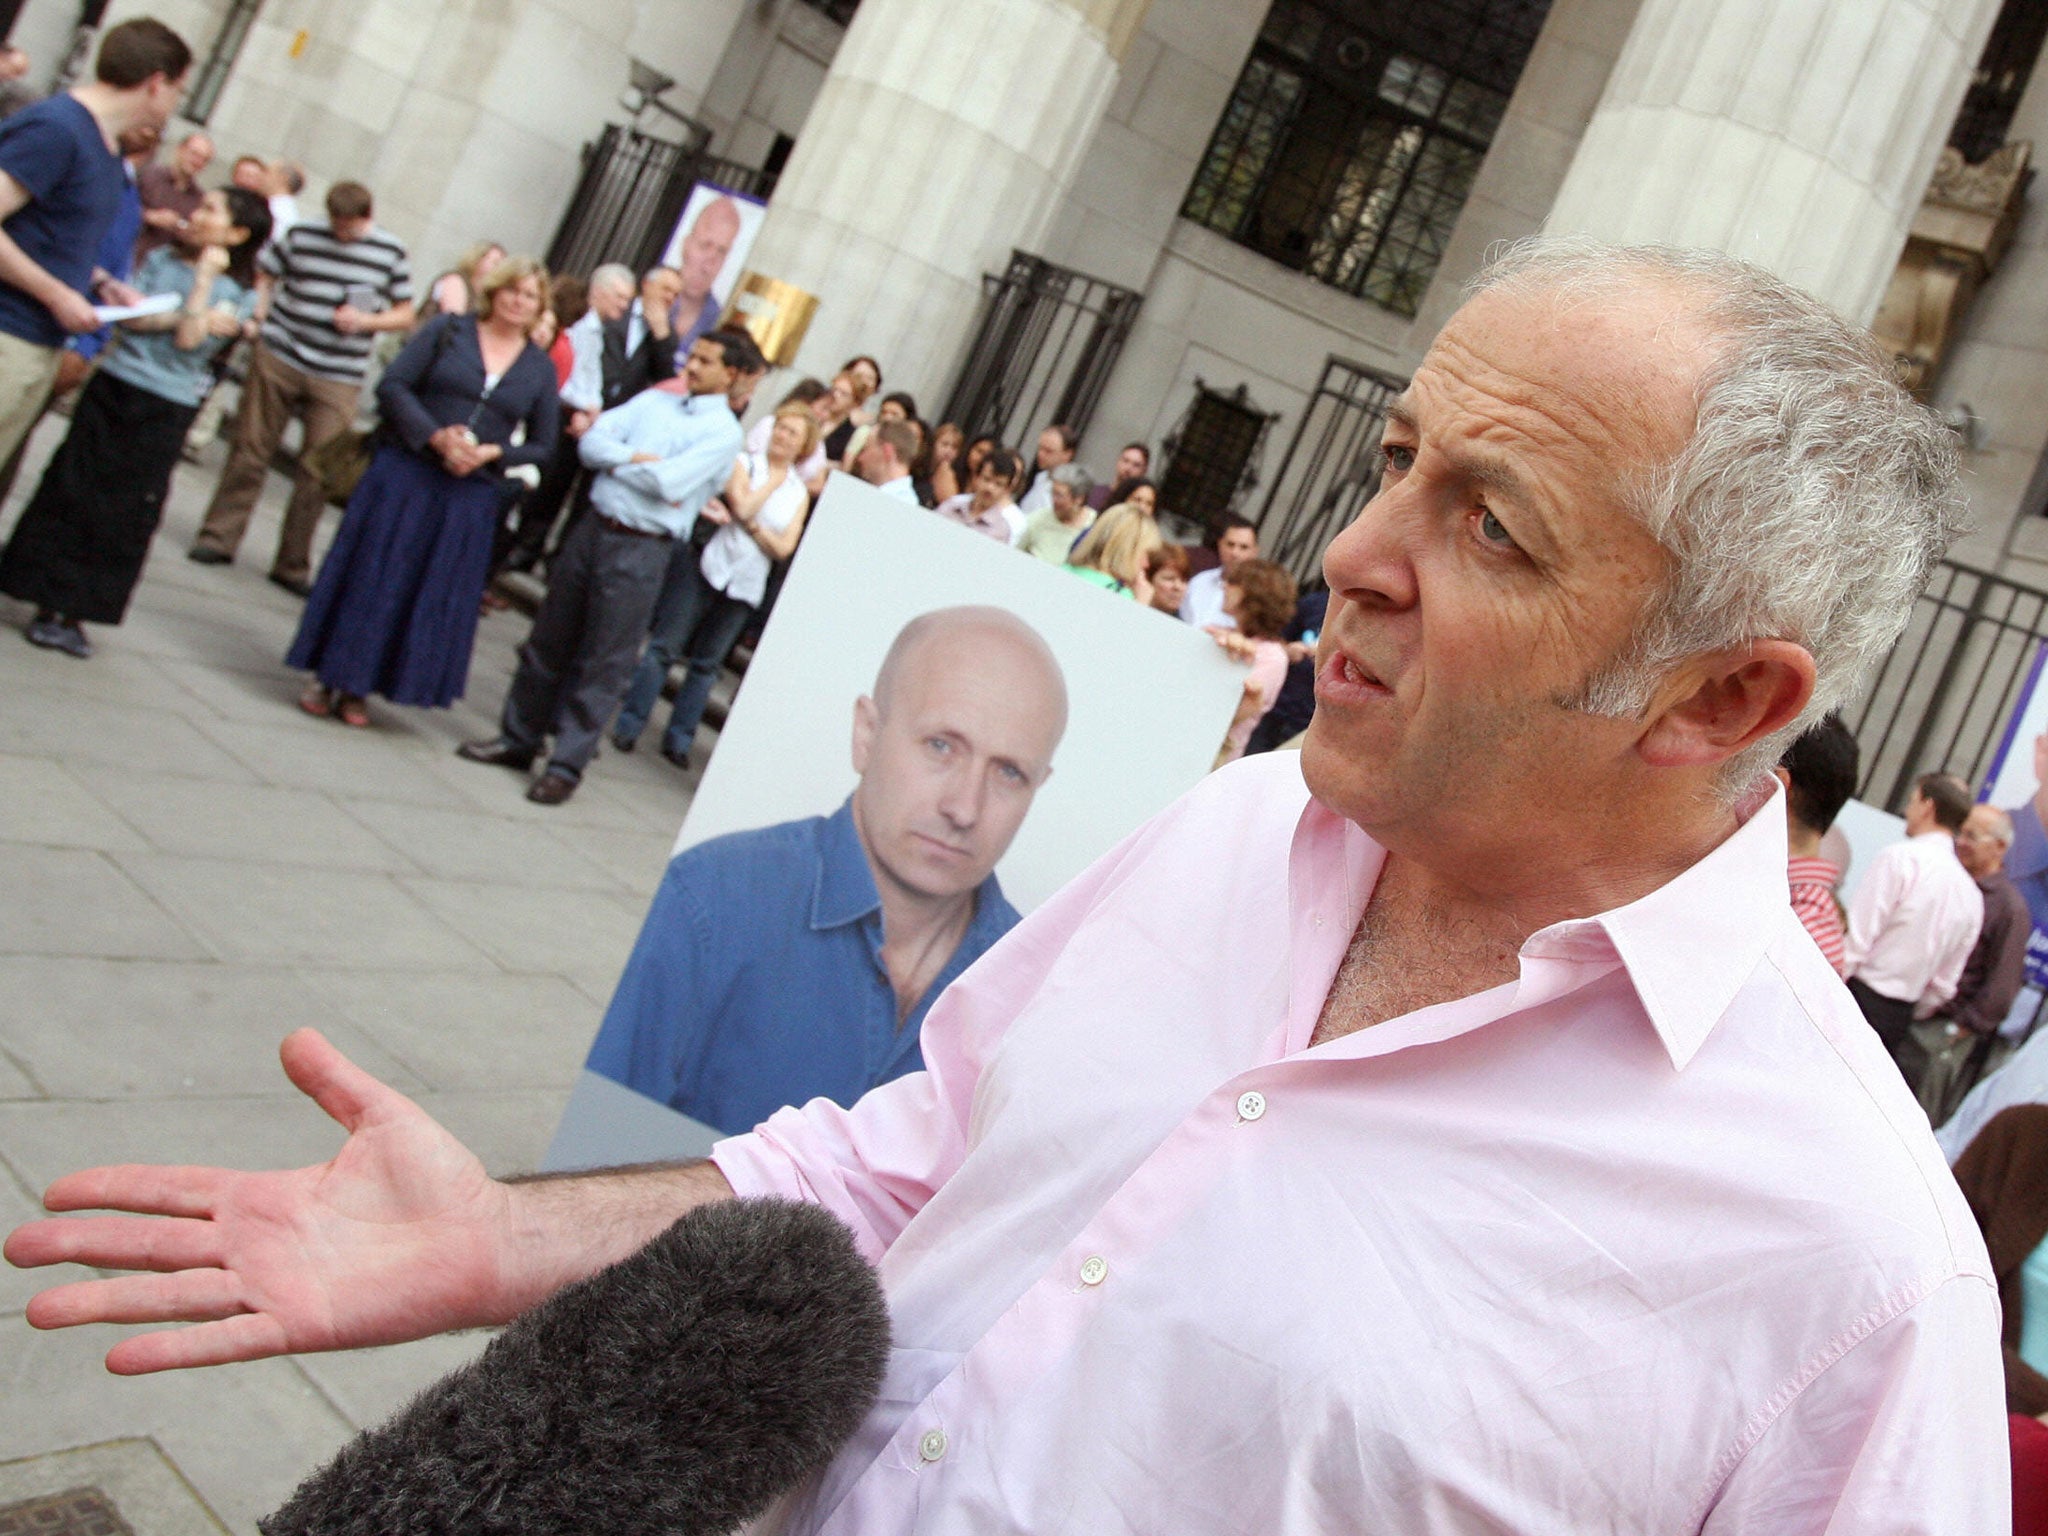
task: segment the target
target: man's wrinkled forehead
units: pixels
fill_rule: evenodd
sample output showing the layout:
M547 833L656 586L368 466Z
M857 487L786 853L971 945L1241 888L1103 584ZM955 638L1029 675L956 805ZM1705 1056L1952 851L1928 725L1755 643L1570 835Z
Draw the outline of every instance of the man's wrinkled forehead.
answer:
M1412 418L1427 416L1430 406L1463 408L1480 431L1504 438L1525 436L1535 443L1570 443L1603 456L1616 472L1665 461L1680 450L1692 432L1699 384L1716 351L1683 293L1671 285L1646 283L1593 297L1541 287L1482 292L1459 309L1441 331L1400 403Z

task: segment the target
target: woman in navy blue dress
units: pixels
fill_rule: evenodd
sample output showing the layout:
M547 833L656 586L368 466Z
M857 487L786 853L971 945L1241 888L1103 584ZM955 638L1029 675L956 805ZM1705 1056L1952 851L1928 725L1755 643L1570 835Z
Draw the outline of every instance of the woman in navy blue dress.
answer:
M479 285L477 315L442 315L420 328L377 385L384 438L357 488L312 590L287 663L314 673L299 700L302 709L358 726L369 723L364 699L374 692L396 703L441 707L462 696L504 494L503 471L512 465L545 463L555 445L560 416L555 371L547 356L527 339L545 304L546 271L528 257L500 262ZM524 441L511 442L523 423Z

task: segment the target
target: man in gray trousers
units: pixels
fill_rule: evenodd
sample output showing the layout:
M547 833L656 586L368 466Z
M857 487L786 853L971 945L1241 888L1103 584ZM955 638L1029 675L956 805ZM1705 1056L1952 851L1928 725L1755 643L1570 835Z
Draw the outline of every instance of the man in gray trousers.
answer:
M720 329L693 342L684 370L687 395L649 389L599 416L580 441L581 462L594 472L590 513L571 529L550 568L548 588L506 698L498 737L461 746L457 754L471 761L526 771L553 736L545 772L529 786L526 798L540 805L559 805L571 797L630 681L676 539L688 538L702 505L725 486L742 445L742 432L727 397L736 379L763 370L759 350L745 332Z

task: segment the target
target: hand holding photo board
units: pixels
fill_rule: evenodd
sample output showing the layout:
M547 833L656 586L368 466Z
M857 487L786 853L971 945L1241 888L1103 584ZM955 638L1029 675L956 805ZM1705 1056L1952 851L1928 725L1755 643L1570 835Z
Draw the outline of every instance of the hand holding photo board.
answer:
M552 1169L701 1153L717 1133L746 1129L776 1107L823 1093L841 1102L919 1065L917 1030L936 995L1013 924L1207 773L1242 690L1244 674L1204 633L843 476L834 476L819 504L679 835L673 860L547 1159Z

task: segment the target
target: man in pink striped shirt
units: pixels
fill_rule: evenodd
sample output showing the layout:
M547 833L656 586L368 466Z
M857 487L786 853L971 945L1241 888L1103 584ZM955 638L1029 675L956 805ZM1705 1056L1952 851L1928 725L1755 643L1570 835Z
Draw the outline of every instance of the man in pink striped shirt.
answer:
M1996 1297L1981 1241L1915 1104L1786 902L1784 818L1766 770L1889 643L1958 515L1953 447L1864 337L1769 275L1718 256L1554 242L1520 247L1490 269L1388 414L1381 490L1330 548L1316 720L1303 747L1219 772L1024 920L941 998L923 1032L926 1067L859 1102L790 1107L690 1168L500 1185L425 1115L306 1032L286 1041L287 1071L353 1133L333 1165L289 1174L107 1168L59 1180L45 1202L156 1214L31 1223L9 1241L10 1258L170 1271L63 1286L30 1303L34 1324L195 1318L199 1327L122 1339L108 1358L122 1372L373 1342L500 1320L648 1238L688 1205L738 1193L794 1193L839 1213L882 1271L898 1346L880 1404L830 1470L783 1503L766 1528L802 1532L1744 1532L2001 1530L2009 1509Z

